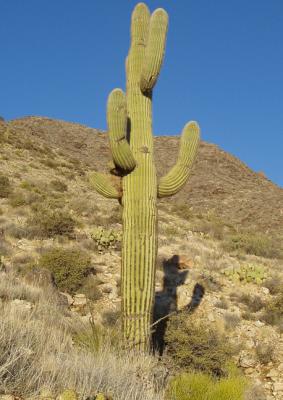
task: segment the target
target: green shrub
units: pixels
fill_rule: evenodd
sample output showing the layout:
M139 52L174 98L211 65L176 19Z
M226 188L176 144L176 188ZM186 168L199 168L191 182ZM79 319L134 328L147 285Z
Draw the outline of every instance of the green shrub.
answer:
M27 223L30 229L30 235L34 237L45 238L54 237L52 236L61 235L71 237L77 222L73 218L68 211L62 210L50 210L49 208L39 207L35 212L33 216L29 219Z
M50 270L54 275L55 281L59 288L61 290L73 293L81 286L84 279L90 270L90 264L91 260L88 254L78 249L53 248L41 256L38 263L38 267Z
M7 177L1 173L0 174L0 198L5 198L9 197L9 196L12 192L12 186L10 181L8 177Z
M259 256L270 258L282 257L282 250L274 239L269 236L265 234L259 233L252 233L246 232L244 233L239 233L232 235L228 236L227 240L224 242L224 246L225 250L230 251L234 251L242 253L253 254Z
M206 322L197 320L195 316L191 315L187 312L182 312L169 319L165 336L165 342L167 346L167 354L172 359L175 366L184 370L190 370L201 371L218 376L226 374L226 365L232 355L232 349L227 340L213 327Z
M209 375L198 373L187 373L176 377L170 382L167 392L167 399L170 400L243 400L245 391L247 387L247 380L241 376L235 376L224 378L217 380Z

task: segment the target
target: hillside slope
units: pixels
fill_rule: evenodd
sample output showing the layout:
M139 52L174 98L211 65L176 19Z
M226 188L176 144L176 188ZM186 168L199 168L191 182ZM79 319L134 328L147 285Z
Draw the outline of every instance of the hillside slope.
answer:
M283 223L283 189L277 186L262 175L254 172L238 159L215 145L202 142L199 151L195 166L190 179L184 189L169 201L176 203L186 203L195 210L203 212L213 211L222 218L236 225L266 232L273 231L282 231ZM107 135L103 132L78 124L38 117L27 117L12 121L8 124L9 138L17 147L28 146L31 142L35 149L42 146L55 151L68 158L78 159L84 168L88 167L107 172L107 167L110 157ZM174 163L178 153L179 137L171 136L155 137L155 148L157 168L159 175L163 175Z

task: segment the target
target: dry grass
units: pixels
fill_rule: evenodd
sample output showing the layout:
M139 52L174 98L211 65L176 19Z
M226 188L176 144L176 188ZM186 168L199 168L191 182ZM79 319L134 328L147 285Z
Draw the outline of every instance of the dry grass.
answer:
M91 352L88 348L79 347L73 344L71 327L73 322L69 315L65 316L54 297L45 295L37 288L33 288L21 282L17 282L9 276L5 276L5 285L2 278L0 290L3 296L5 292L5 300L0 305L1 318L0 331L0 392L9 393L17 393L24 397L38 394L42 387L50 389L54 394L65 388L74 388L82 398L93 395L99 391L111 394L113 399L136 400L157 400L163 398L162 388L156 391L154 387L156 360L151 357L133 355L129 353L120 354L114 351L108 346L103 346L95 352ZM8 299L18 295L34 302L32 311L25 311L12 306Z

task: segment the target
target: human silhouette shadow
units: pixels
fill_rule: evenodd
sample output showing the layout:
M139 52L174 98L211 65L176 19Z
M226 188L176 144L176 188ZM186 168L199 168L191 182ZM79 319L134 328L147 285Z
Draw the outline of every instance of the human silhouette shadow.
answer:
M159 355L163 354L165 345L164 338L166 331L168 319L170 316L180 311L186 310L192 313L198 307L201 302L205 292L204 287L198 283L195 284L191 298L188 304L181 310L177 311L177 287L184 284L189 273L189 270L180 270L180 256L175 255L169 259L165 259L162 264L164 273L163 282L163 287L162 291L156 292L155 299L154 313L153 332L152 339L153 347L153 351Z

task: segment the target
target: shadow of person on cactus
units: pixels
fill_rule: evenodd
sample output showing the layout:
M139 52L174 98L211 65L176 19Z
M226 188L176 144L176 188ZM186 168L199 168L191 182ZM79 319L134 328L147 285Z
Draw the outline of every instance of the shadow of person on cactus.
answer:
M180 259L178 255L174 255L173 257L163 260L162 266L164 273L162 291L157 291L155 295L155 301L153 321L153 330L152 339L153 351L161 356L164 352L165 344L164 339L168 320L170 316L178 312L178 301L177 288L185 283L190 270L179 270ZM196 283L193 289L191 298L187 305L181 311L185 309L192 313L200 304L205 293L204 287L200 284Z

